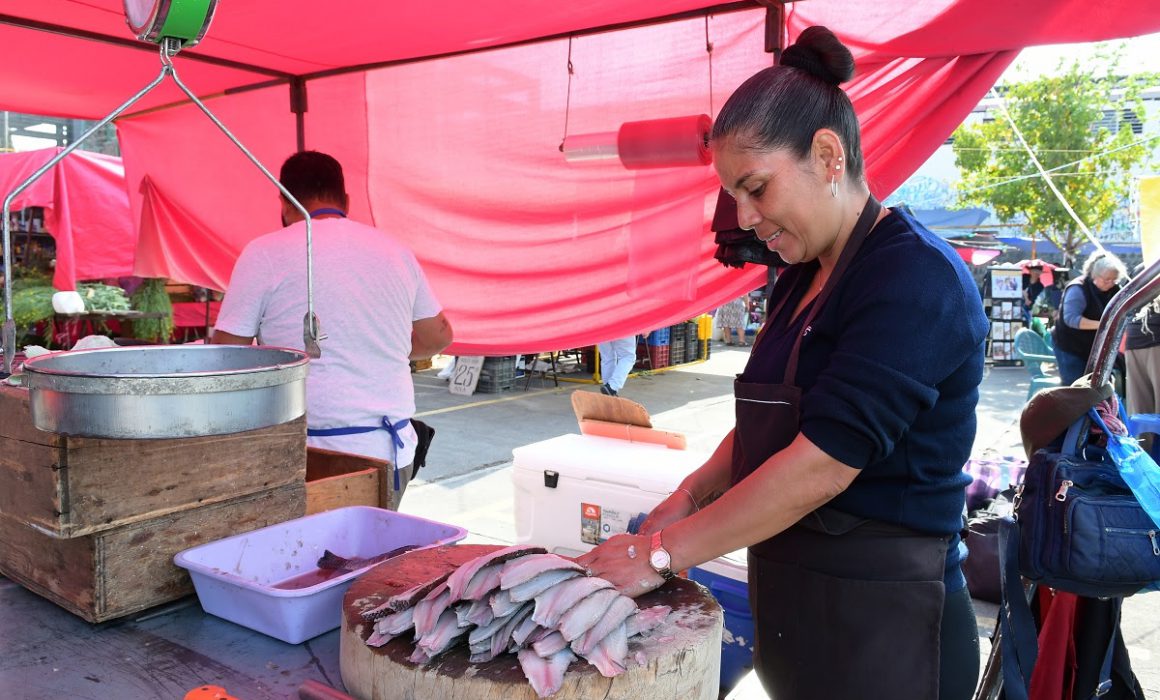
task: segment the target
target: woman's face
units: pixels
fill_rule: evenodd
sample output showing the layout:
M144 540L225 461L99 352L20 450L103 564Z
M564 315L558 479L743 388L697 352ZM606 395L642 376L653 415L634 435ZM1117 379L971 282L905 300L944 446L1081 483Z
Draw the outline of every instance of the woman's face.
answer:
M1098 275L1093 276L1093 283L1101 292L1107 292L1119 282L1119 275L1118 271L1114 269L1109 269Z
M812 260L825 253L834 245L841 220L832 220L838 208L824 202L833 199L828 181L824 178L822 168L813 166L812 160L802 161L787 150L757 151L740 147L731 135L714 144L714 164L723 187L736 200L738 221L741 228L752 229L758 238L790 264Z

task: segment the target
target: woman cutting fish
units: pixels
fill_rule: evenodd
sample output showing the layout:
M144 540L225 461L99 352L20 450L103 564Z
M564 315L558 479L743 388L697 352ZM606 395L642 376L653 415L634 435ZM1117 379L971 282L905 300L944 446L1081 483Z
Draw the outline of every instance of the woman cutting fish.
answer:
M904 212L881 208L866 184L858 123L851 102L839 85L853 75L853 56L826 28L811 26L783 55L782 64L762 71L737 88L718 116L712 134L715 168L724 187L736 200L738 221L790 264L772 291L772 308L743 374L735 382L736 424L708 461L650 514L639 535L618 535L578 561L633 597L661 585L670 575L743 547L749 547L749 595L756 625L755 667L769 695L780 700L907 698L969 699L979 671L976 624L960 565L966 554L959 537L968 479L962 472L974 439L987 324L975 284L958 254Z

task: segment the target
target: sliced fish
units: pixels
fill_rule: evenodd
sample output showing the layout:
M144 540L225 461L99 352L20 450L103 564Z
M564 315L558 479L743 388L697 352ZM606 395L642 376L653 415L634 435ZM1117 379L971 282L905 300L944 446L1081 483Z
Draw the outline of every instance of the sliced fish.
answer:
M598 623L608 612L612 604L621 594L613 588L598 591L581 600L562 615L559 620L558 629L565 639L571 642Z
M494 590L500 587L500 578L503 564L494 564L483 567L475 574L464 590L463 600L476 600L489 594Z
M519 650L518 657L522 670L539 697L544 698L555 694L562 688L565 673L568 667L576 658L570 649L565 648L550 658L542 658L530 649Z
M464 591L471 580L478 571L489 564L501 564L511 560L531 554L546 553L545 548L525 545L515 545L517 546L506 547L468 561L451 573L447 581L453 600L457 601L462 599Z
M407 608L409 609L391 614L376 621L374 625L375 632L381 635L386 635L392 637L401 635L414 626L413 616L414 608Z
M362 613L362 617L367 620L373 620L414 606L433 590L445 582L452 572L448 572L437 578L402 592L391 597L384 603L371 610Z
M582 634L579 638L572 640L571 647L575 653L581 656L585 656L602 640L637 612L638 608L634 600L626 596L621 595L612 602L603 616L599 619L595 625Z
M418 646L424 649L431 659L450 648L457 640L468 632L468 628L459 627L457 617L454 611L449 609L444 611L431 631L418 641Z
M446 584L441 584L429 592L426 596L416 604L413 616L416 638L424 637L434 628L442 614L447 609L451 602L450 593L447 588Z
M529 609L528 615L524 617L520 624L515 627L512 632L511 640L515 648L519 648L523 647L530 637L534 634L537 629L543 629L531 618L531 609Z
M486 597L471 601L470 605L464 606L465 614L460 620L461 626L467 624L472 624L478 626L484 626L490 623L495 617L490 605L490 598Z
M582 572L572 569L553 569L541 573L531 579L513 587L508 590L511 601L519 602L531 600L549 588L563 581L580 576Z
M510 591L500 589L490 596L490 606L493 612L496 617L507 617L524 604L511 600Z
M562 615L570 608L584 598L599 590L612 588L612 584L606 580L596 577L585 576L566 580L556 585L535 597L535 609L533 616L537 623L547 628L556 628Z
M628 653L628 637L625 623L620 623L613 632L602 639L585 657L589 662L595 666L604 677L611 678L625 672Z
M583 572L584 568L572 560L555 554L546 553L542 554L525 556L513 561L509 561L504 565L500 586L504 589L510 589L530 580L536 576L550 570L569 569L579 572Z
M502 617L495 617L488 625L471 629L468 640L469 644L473 644L481 640L489 638L510 622L514 615L518 614L518 609L510 615ZM531 605L524 602L521 607Z
M532 647L536 654L544 658L551 657L563 649L568 648L568 643L558 631L553 630L533 644Z
M662 624L672 610L670 606L661 605L639 610L636 614L631 616L626 620L627 636L631 637L648 632Z

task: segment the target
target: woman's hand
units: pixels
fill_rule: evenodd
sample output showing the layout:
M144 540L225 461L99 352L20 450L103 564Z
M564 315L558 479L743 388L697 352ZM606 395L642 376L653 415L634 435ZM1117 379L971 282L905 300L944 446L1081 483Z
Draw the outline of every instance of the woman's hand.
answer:
M650 537L622 534L613 537L589 552L577 558L576 561L587 568L593 575L609 581L623 594L634 598L660 587L665 581L649 564L648 559L650 552Z
M658 531L696 512L697 506L692 502L692 497L683 490L677 490L655 507L646 518L639 530L640 535L648 537L654 532Z

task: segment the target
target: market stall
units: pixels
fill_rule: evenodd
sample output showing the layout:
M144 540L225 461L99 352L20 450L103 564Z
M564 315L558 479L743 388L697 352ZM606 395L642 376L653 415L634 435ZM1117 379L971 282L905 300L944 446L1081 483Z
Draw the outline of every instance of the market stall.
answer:
M308 145L330 150L353 166L354 214L400 231L414 244L463 331L458 352L577 347L628 329L671 325L747 290L765 270L723 270L709 255L708 216L718 194L714 176L706 167L634 172L612 163L583 171L562 163L559 123L576 114L572 129L600 129L606 118L602 94L626 104L616 122L699 109L717 79L732 84L768 61L760 38L784 34L775 12L745 4L709 7L674 0L643 8L610 2L590 4L567 15L466 4L444 18L444 32L415 31L429 19L384 5L367 5L358 27L302 21L298 12L222 14L220 40L187 54L191 80L259 156L238 156L203 120L204 103L191 92L162 89L122 116L119 126L129 164L133 215L153 249L137 268L199 270L191 280L220 290L241 246L268 228L273 190L248 166ZM34 359L25 365L23 387L4 387L4 480L0 517L6 525L0 571L90 622L120 618L188 593L183 575L168 562L175 552L294 522L304 513L305 454L300 392L291 387L258 406L278 414L260 425L220 427L217 422L255 414L254 404L216 385L221 401L184 413L198 393L187 382L219 371L231 376L240 369L230 362L206 370L181 363L120 374L93 367L70 373L89 395L171 400L133 414L83 405L70 418L103 423L95 433L43 412L64 407L67 381ZM1026 43L1074 36L1058 26L1082 26L1084 37L1101 37L1160 24L1160 12L1139 10L1128 20L1110 12L1085 23L1064 22L1088 10L1079 3L1043 3L1039 17L1022 17L1024 35L997 36L991 23L972 19L984 3L959 2L920 11L906 23L890 5L891 35L859 43L864 73L851 91L866 122L871 181L889 191L933 149ZM74 57L65 47L88 46L94 59L72 75L34 80L38 88L11 92L8 105L91 116L114 95L125 95L143 52L117 41L106 7L53 1L0 17L0 52L21 48L24 31ZM669 602L679 617L708 611L685 648L634 658L633 674L621 654L624 697L645 697L646 675L675 668L690 679L650 691L714 697L721 620L704 590L680 581L661 593L688 592L688 599ZM689 78L701 57L662 62L614 89L600 81L625 72L623 64L594 62L601 53L630 62L637 50L610 30L665 18L665 24L628 27L634 40L653 35L662 47L691 35L702 52L711 15L718 33L717 78ZM395 585L372 591L352 585L342 646L342 681L372 697L374 684L345 661L373 669L382 661L357 644L369 642L365 605L354 598L403 594ZM789 28L822 21L863 39L886 29L839 3L791 12ZM291 540L250 583L271 589L324 568ZM545 63L582 43L589 53L597 90L559 78L532 80ZM251 389L271 389L268 375L318 356L320 333L307 315L305 351L291 362L259 357ZM395 564L431 556L447 571L467 563L464 549L453 555L427 549ZM948 56L943 43L948 22L966 36L960 55ZM381 559L343 573L348 584L377 564L382 576L394 564ZM483 86L450 78L433 92L433 79L450 74L488 78ZM478 122L461 104L465 94L490 111ZM240 544L236 560L208 568L239 573L247 545ZM172 431L134 433L154 418L170 421ZM61 88L77 78L92 80L93 90L70 92ZM434 113L440 121L441 141L424 140ZM334 644L313 664L333 672ZM447 178L448 162L431 154L455 154L456 178ZM42 68L13 60L15 67L34 77ZM886 99L906 87L911 97L898 104ZM479 182L479 192L463 193L464 177ZM200 41L205 23L183 24ZM350 558L371 558L392 552L357 551ZM527 105L540 99L547 107L529 116ZM394 42L380 36L384 26L399 32ZM201 624L204 616L182 614L185 624ZM163 63L178 53L164 40ZM137 379L162 380L135 392ZM156 82L176 74L168 63ZM495 299L520 300L496 310Z

